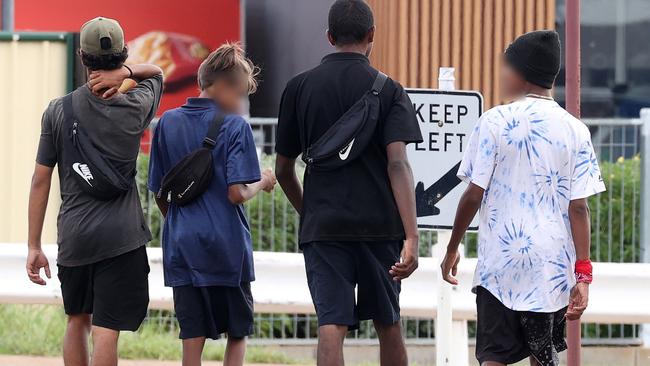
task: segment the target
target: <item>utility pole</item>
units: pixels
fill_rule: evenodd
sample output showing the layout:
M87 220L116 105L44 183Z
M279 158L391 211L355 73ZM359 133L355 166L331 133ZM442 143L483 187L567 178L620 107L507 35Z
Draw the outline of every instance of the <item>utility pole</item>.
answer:
M2 31L10 32L14 32L14 0L0 0L2 5L1 9L2 15Z
M565 102L567 111L577 118L580 118L580 14L580 0L566 0L565 37L565 82L566 98ZM567 358L567 366L580 366L581 362L581 325L580 320L567 321L567 341L568 345Z

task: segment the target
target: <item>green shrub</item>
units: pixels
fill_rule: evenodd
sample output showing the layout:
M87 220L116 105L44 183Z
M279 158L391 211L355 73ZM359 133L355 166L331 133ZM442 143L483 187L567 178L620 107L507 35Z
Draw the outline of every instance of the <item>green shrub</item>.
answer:
M296 252L298 249L298 238L299 216L295 210L291 205L278 184L271 194L262 192L253 199L246 203L246 210L248 215L254 249L260 251ZM260 164L262 169L269 168L273 168L275 159L274 155L263 155ZM304 172L304 166L299 160L297 172L301 179Z
M619 158L615 163L601 162L601 174L608 191L589 198L589 205L591 210L592 232L592 241L591 254L592 260L610 262L638 262L640 258L640 234L641 220L640 216L641 190L641 159L637 156L631 159Z
M635 262L640 260L640 209L641 175L640 157L629 159L620 158L613 163L601 162L602 175L608 191L589 198L592 215L592 258L597 261L624 262ZM249 220L255 250L262 251L294 252L298 250L298 237L299 217L278 185L271 194L261 193L245 205ZM138 183L143 209L153 235L151 246L160 246L162 219L151 193L147 191L146 183L148 155L141 155L138 164ZM421 255L430 256L430 245L435 243L437 236L435 232L421 231ZM476 256L476 234L468 234L466 240L466 254L470 257ZM262 168L273 167L274 155L263 155L261 162ZM300 163L297 171L301 177L305 167Z

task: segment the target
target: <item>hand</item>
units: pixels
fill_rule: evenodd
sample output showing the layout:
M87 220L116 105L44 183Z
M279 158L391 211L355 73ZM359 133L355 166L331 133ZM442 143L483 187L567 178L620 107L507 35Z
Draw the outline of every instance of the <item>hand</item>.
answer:
M277 182L277 180L274 173L271 169L265 169L262 173L263 190L266 192L271 192L274 188L274 187Z
M137 82L133 79L126 78L122 83L117 91L122 94L126 94L128 91L137 86Z
M399 281L409 277L418 267L419 250L418 237L407 239L404 242L403 248L401 254L401 261L394 264L389 271L389 274L393 276L393 281Z
M448 249L444 258L440 266L442 275L444 280L445 281L453 285L458 285L458 280L453 276L457 276L457 270L458 264L460 260L460 254L457 249L453 250Z
M92 71L90 74L88 83L93 93L105 99L107 99L115 95L118 91L124 80L130 75L126 68L122 67L114 70L102 70Z
M44 279L40 275L40 269L43 268L48 279L50 279L51 275L48 260L43 252L39 249L29 249L26 266L27 274L29 278L33 283L41 285L45 285L46 283Z
M578 320L586 309L588 304L589 284L580 282L575 285L570 292L570 296L568 308L565 317L569 320Z

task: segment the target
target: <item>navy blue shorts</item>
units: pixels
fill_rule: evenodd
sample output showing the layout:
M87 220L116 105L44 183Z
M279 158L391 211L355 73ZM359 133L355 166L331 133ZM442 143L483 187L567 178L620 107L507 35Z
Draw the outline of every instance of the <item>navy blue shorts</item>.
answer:
M400 320L399 294L401 287L399 282L394 281L389 273L390 267L399 261L403 241L384 241L382 242L315 242L302 245L305 261L308 283L317 314L319 326L326 325L345 325L352 329L357 329L361 320L371 319L385 325L391 325Z
M254 326L253 309L253 300L250 283L246 282L239 287L213 286L208 287L180 286L173 288L175 313L180 325L180 339L203 337L217 339L225 332L230 338L243 338L253 333Z

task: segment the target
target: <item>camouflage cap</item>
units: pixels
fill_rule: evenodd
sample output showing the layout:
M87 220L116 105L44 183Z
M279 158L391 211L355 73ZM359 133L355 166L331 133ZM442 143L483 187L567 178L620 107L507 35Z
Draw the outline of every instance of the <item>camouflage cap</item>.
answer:
M113 54L118 54L122 52L124 48L124 34L122 29L117 21L109 18L101 17L97 17L83 24L80 31L80 47L83 52L91 55L98 56Z

